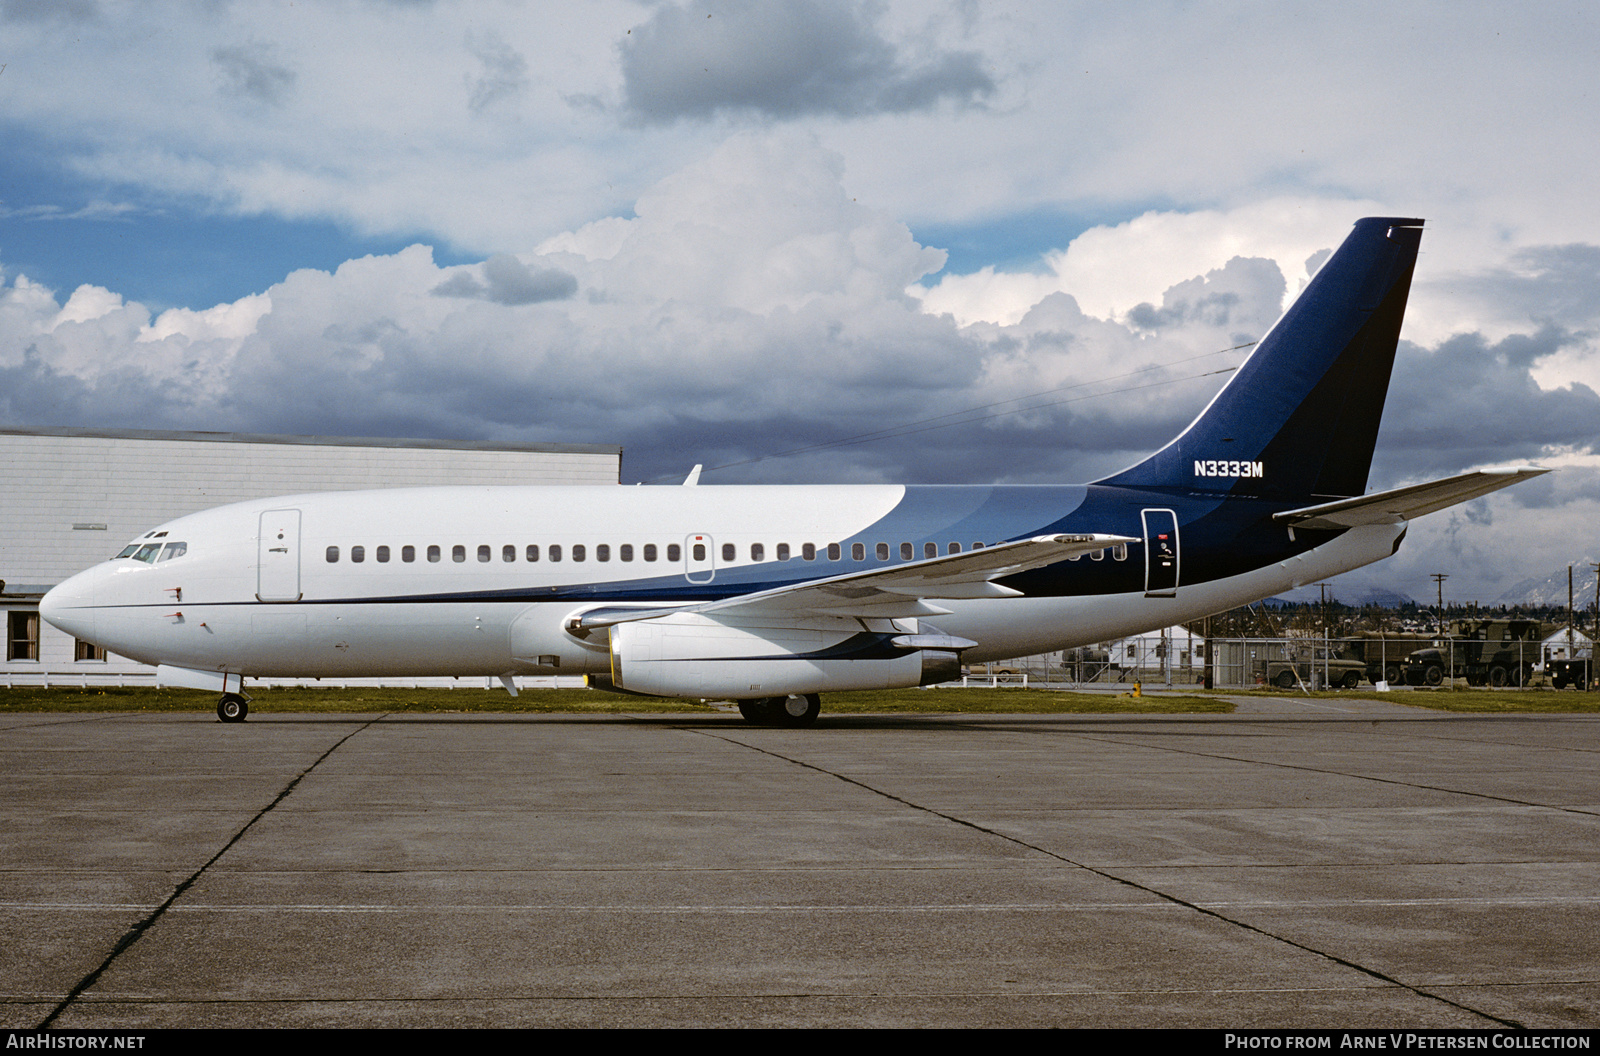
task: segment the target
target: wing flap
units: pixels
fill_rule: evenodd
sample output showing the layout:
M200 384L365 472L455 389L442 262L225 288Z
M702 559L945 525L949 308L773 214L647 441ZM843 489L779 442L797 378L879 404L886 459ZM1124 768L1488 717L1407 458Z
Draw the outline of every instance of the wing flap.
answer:
M1290 526L1314 529L1342 529L1374 524L1391 524L1409 520L1471 500L1550 471L1531 466L1477 471L1406 487L1273 514L1273 519Z

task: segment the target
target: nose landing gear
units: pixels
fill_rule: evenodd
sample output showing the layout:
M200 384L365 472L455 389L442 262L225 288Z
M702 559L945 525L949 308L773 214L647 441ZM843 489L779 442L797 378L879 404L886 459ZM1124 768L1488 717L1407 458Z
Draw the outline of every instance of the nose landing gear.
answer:
M222 722L229 723L244 722L248 714L248 698L240 694L227 693L223 695L218 702L216 709L217 715Z

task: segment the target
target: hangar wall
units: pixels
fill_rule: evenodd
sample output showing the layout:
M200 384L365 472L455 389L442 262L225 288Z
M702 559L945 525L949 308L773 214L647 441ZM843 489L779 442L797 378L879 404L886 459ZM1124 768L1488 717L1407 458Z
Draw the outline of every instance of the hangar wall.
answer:
M7 636L0 685L143 683L153 680L153 669L114 656L105 658L38 620L36 603L45 591L69 576L117 553L127 542L160 523L185 514L238 501L305 492L439 485L548 484L618 484L622 448L612 445L534 444L169 431L0 428L0 604Z

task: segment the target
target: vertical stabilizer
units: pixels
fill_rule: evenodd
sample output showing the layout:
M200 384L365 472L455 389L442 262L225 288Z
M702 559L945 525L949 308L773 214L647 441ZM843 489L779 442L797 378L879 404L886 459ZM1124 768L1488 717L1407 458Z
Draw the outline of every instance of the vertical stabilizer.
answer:
M1422 220L1394 218L1363 218L1207 408L1178 438L1144 461L1097 483L1133 487L1168 487L1266 497L1356 496L1364 493L1421 236Z

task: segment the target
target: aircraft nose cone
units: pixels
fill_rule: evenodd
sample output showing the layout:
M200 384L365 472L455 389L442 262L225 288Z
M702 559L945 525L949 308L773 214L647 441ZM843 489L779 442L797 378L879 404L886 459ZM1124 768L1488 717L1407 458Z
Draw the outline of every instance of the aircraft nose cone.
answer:
M75 637L93 641L95 636L94 578L81 572L48 591L39 602L39 615L52 626Z

